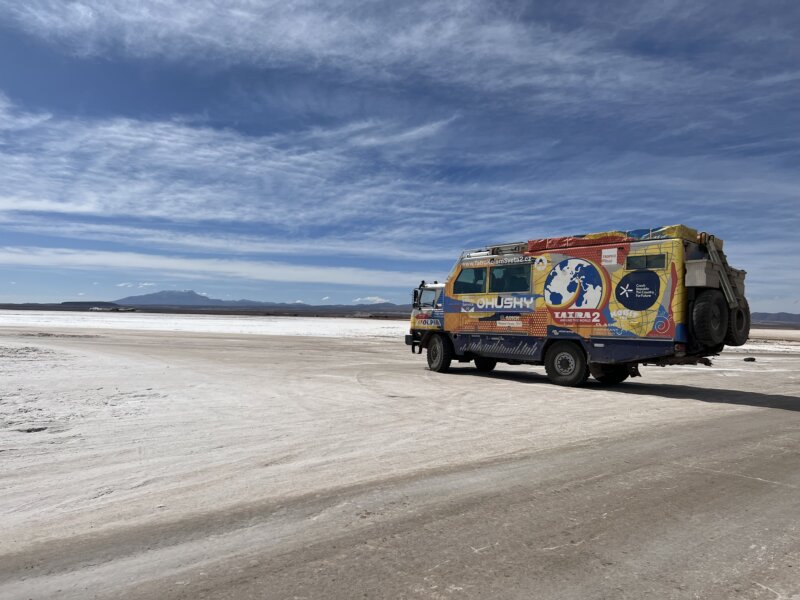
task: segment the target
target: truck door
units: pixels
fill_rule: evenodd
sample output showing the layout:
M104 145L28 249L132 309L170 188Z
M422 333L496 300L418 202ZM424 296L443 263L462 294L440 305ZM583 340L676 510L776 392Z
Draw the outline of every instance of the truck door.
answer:
M486 291L487 267L463 267L452 284L452 302L448 302L447 313L453 315L447 317L447 329L456 332L477 332L481 330L480 319L486 316L486 302L487 298ZM454 321L454 326L449 324Z
M422 288L420 292L418 308L412 311L412 329L427 330L442 330L444 323L444 318L441 299L442 288Z

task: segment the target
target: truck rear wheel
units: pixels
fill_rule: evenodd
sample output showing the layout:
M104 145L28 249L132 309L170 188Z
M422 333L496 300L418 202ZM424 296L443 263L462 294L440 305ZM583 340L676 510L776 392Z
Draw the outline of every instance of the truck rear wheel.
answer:
M698 341L707 346L717 346L724 341L728 330L729 310L723 293L717 289L706 289L697 296L692 313L692 322L695 336Z
M440 334L437 334L432 336L428 344L427 351L427 362L430 370L437 372L446 372L449 368L453 358L453 350L450 340Z
M495 368L497 364L497 360L489 358L483 357L477 357L474 359L475 367L479 372L491 372Z
M740 346L745 344L749 337L751 322L751 318L749 305L746 299L740 298L738 307L730 310L728 326L725 340L725 344L732 346Z
M627 365L621 364L599 364L595 363L589 365L589 369L592 376L600 383L606 385L613 385L618 384L624 381L629 377L629 373Z
M581 348L572 342L557 342L548 348L545 358L545 369L548 377L552 383L564 386L580 386L587 380L589 373L586 358Z

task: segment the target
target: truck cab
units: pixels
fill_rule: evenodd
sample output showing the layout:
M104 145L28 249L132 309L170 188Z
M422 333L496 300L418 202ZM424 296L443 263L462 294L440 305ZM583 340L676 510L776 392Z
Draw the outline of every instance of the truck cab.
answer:
M423 280L418 287L412 291L412 307L410 333L405 336L405 343L411 346L412 352L421 353L433 333L444 331L444 325L443 295L445 284L437 282L427 283Z

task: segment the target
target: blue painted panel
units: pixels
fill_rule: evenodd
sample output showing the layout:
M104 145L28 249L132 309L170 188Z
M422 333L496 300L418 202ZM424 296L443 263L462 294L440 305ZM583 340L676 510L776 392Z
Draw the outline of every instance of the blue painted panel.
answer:
M457 355L471 354L501 359L541 362L543 358L543 349L547 341L567 340L579 342L586 350L589 362L604 363L602 364L635 362L674 355L674 342L670 340L643 340L639 338L626 339L610 338L593 338L588 341L568 330L560 331L554 327L547 338L521 335L471 334L459 334L453 338L454 347Z
M453 340L456 353L460 355L470 353L482 356L512 360L533 361L540 361L544 342L543 338L521 335L473 334L458 334Z
M674 355L674 342L670 340L643 340L639 338L625 339L591 338L587 345L587 353L590 362L605 363L614 363L635 362Z

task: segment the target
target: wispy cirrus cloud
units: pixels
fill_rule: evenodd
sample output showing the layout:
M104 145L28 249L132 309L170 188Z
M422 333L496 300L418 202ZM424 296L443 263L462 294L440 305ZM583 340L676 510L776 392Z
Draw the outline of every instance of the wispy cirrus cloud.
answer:
M796 199L800 176L765 158L730 155L679 157L628 152L606 157L591 151L562 158L557 169L525 176L525 161L515 154L491 169L518 169L511 180L485 170L480 181L447 175L460 154L430 156L424 168L411 164L376 161L383 146L395 146L407 133L417 141L420 133L449 144L446 122L404 128L396 123L362 122L326 129L316 127L279 135L255 136L176 121L145 121L129 119L63 119L26 113L6 104L0 106L0 121L8 124L0 133L0 154L4 167L0 174L0 216L11 228L53 230L101 239L139 238L144 242L168 243L174 231L117 223L80 220L57 224L35 223L19 214L60 214L80 219L85 217L155 219L170 223L260 223L290 231L324 224L329 233L338 223L347 224L351 235L320 240L324 248L337 251L354 240L406 240L413 231L425 236L445 227L440 236L462 237L466 230L514 231L505 216L514 213L520 227L538 223L545 229L570 223L573 215L548 211L551 202L582 203L583 209L602 213L602 202L637 200L630 208L663 218L690 206L699 217L721 216L716 204L723 199L730 206L749 207L756 198L770 201L765 210L784 212ZM240 242L242 251L279 252L283 239L236 234L227 237L218 234L207 237L207 247L218 250ZM200 246L205 234L175 235L173 245ZM477 224L471 211L490 202L503 205L503 212L488 211ZM370 168L365 171L364 140L369 139ZM420 151L412 143L407 152Z
M440 131L445 123L426 124L409 129L393 123L360 123L355 126L320 131L318 127L282 135L255 137L228 130L221 130L174 121L148 122L125 119L94 120L59 119L16 111L6 102L0 105L0 123L7 125L0 133L0 157L5 165L0 177L0 211L45 212L81 215L131 216L183 221L240 221L269 223L292 229L314 222L337 223L359 215L402 213L412 199L413 189L393 174L393 170L363 172L363 145L374 155L384 146L395 146Z
M350 236L344 234L310 238L266 236L226 233L210 229L200 233L185 232L174 224L163 224L161 228L149 227L135 227L105 222L86 222L65 218L54 220L53 215L25 215L6 222L5 229L9 231L73 240L85 240L110 242L123 246L137 246L146 245L152 249L187 253L253 255L301 255L313 248L315 252L352 257L373 257L377 255L390 260L420 261L449 260L453 255L453 250L445 251L433 240L422 240L411 246L407 243L415 233L410 231L405 235L398 232L372 231Z
M776 6L774 18L765 26L770 8L743 1L712 2L701 5L691 1L662 2L655 0L636 2L501 4L476 0L391 2L367 0L323 2L304 0L291 2L235 0L221 5L213 0L175 1L84 0L75 3L56 0L0 1L0 14L31 34L82 56L126 56L198 64L217 69L239 64L333 74L340 79L397 82L419 81L434 87L469 88L526 111L550 110L557 105L561 114L606 112L610 106L636 106L636 111L614 111L626 119L663 118L667 112L660 99L667 95L683 103L683 110L712 119L708 104L722 92L734 100L743 96L739 87L746 83L786 81L797 17ZM765 54L774 73L764 73ZM682 60L687 48L692 51L692 60ZM742 60L727 60L734 51ZM522 104L518 92L528 99Z
M231 2L222 7L212 0L199 0L188 3L151 0L134 3L117 0L84 0L79 3L54 0L33 0L24 3L2 2L3 12L31 33L85 55L103 55L109 52L179 60L283 66L304 63L310 68L334 68L351 75L393 79L412 71L424 76L473 85L511 87L562 83L567 87L619 87L620 79L615 73L638 72L640 81L652 81L653 65L602 49L603 39L584 30L557 32L543 23L527 20L518 7L505 8L472 0L452 2L413 2L401 5L388 2Z
M165 274L175 277L195 279L224 278L293 283L313 283L390 288L407 288L416 283L416 275L408 273L348 267L335 267L259 261L181 257L127 252L113 252L56 248L24 247L0 247L0 265L8 265L63 269L105 270L114 271L126 270ZM133 284L118 287L133 287Z
M682 221L714 229L724 237L792 236L787 230L773 231L778 220L786 227L800 227L796 205L800 180L797 171L783 169L772 157L710 156L673 157L628 152L608 157L589 151L563 158L558 167L535 176L525 174L525 162L516 154L484 171L480 181L447 175L457 153L428 157L424 165L376 161L384 147L394 152L409 139L408 152L419 151L420 137L448 145L452 120L405 126L379 121L360 121L327 128L316 126L285 134L256 136L179 121L142 121L130 119L70 119L27 113L6 101L0 108L0 161L0 219L5 230L80 241L104 241L121 246L116 250L145 247L166 253L229 254L267 257L323 253L383 260L427 262L442 270L463 246L594 229L623 228ZM757 206L761 218L754 222L740 219ZM514 168L511 180L491 173ZM363 146L369 146L370 161L364 156Z

